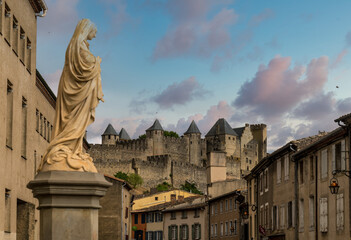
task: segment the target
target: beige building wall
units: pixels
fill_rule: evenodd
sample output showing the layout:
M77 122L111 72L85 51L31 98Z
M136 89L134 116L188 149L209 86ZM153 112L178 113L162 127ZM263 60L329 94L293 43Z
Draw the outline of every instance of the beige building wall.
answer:
M177 226L178 232L178 238L176 239L180 239L180 226L183 225L188 225L189 233L189 240L192 239L192 225L196 224L200 224L201 226L201 238L197 238L200 239L204 239L202 240L208 239L208 207L206 206L201 208L200 207L199 216L200 217L194 217L194 209L180 210L175 210L175 218L171 218L171 212L164 212L164 238L162 239L168 240L169 238L169 226ZM182 211L186 211L187 212L187 216L186 218L182 218Z
M134 201L133 210L137 210L141 209L146 208L160 204L171 201L171 196L175 194L176 199L174 200L178 200L180 196L184 198L195 196L200 196L197 194L189 193L189 192L181 190L172 190L170 191L164 192L160 192L152 195L143 197L144 198L136 199Z
M47 88L41 89L49 95L46 99L37 86L41 81L36 78L36 46L37 22L33 8L28 0L3 0L0 4L0 100L0 152L0 173L1 177L0 186L0 239L23 239L24 235L28 232L28 239L38 239L39 214L36 209L37 203L30 190L26 188L27 183L34 178L37 167L40 161L40 157L44 152L48 144L50 131L54 116L54 108L49 102L50 97ZM37 109L42 118L43 131L37 130Z

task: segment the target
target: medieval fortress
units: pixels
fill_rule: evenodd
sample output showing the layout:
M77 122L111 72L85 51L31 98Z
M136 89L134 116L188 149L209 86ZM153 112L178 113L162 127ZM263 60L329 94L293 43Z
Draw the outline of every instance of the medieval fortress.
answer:
M208 183L208 170L211 152L218 152L225 153L225 158L222 162L226 170L226 174L225 179L240 179L243 174L247 173L266 155L267 149L267 130L265 124L247 124L243 127L237 128L232 128L225 119L220 118L205 136L205 138L201 138L201 133L193 120L187 131L180 138L164 136L164 131L159 121L157 119L152 126L146 130L146 139L131 139L123 127L118 135L110 123L102 135L102 144L92 144L89 152L93 159L98 171L106 174L113 175L119 171L130 173L137 173L143 178L145 187L155 187L156 185L165 181L176 187L178 187L186 181L195 182L201 191L206 192L206 187Z

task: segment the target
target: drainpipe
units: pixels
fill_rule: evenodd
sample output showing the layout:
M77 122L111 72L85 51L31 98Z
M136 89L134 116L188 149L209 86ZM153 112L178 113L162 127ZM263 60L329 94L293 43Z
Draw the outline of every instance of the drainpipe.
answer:
M255 220L256 224L256 227L255 234L258 240L259 236L259 230L258 221L260 216L259 215L259 208L260 210L258 203L258 196L259 198L258 191L259 187L258 187L260 183L258 182L259 178L259 176L256 176L257 180L256 181L256 190L255 188L256 196L256 222Z
M315 234L315 239L318 240L318 198L319 200L318 195L318 158L315 156L314 155L315 161Z
M294 185L294 189L295 193L294 194L295 200L294 198L295 204L295 240L298 240L299 238L299 230L298 226L299 220L299 208L298 203L299 205L298 198L299 197L298 190L298 162L296 159L292 158L292 162L294 162L294 179L295 177ZM290 144L290 150L294 152L296 152L296 151L293 147L292 148L293 144Z
M38 13L35 14L35 16L41 17L45 17L47 13L47 11L48 9L46 4L44 0L40 0L37 2L39 2L41 9L42 7L42 12Z
M351 127L349 123L348 123L344 125L339 122L341 121L337 121L337 124L341 127L345 129L346 127L348 136L349 144L348 150L349 156L349 170L351 167ZM349 215L348 217L350 222L351 218L351 178L349 177L349 210ZM351 227L350 229L350 237L351 235ZM346 158L346 153L345 156ZM345 123L344 121L343 123Z

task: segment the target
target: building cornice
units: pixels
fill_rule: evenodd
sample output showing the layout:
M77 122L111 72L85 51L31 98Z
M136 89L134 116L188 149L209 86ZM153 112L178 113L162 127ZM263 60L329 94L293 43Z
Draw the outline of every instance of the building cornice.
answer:
M36 14L36 16L43 17L46 15L47 9L48 9L46 4L44 0L28 0L31 5L33 9Z

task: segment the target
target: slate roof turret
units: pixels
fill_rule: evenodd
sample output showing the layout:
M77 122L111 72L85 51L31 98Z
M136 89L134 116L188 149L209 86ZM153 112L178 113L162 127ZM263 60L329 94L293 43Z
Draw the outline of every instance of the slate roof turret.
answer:
M227 134L228 135L238 136L238 135L232 128L229 124L224 118L220 118L214 125L206 135L206 137L211 136Z
M107 128L106 129L102 135L102 136L107 135L113 135L117 136L118 135L117 133L111 124L108 124Z
M156 119L152 126L145 131L161 130L164 131L158 119Z
M122 128L119 134L119 139L122 140L131 140L130 136L129 135L125 129L123 128Z
M201 134L201 133L196 124L194 120L193 120L190 125L188 129L184 134L184 135L186 134L197 133Z

